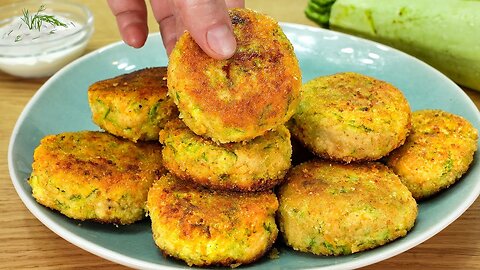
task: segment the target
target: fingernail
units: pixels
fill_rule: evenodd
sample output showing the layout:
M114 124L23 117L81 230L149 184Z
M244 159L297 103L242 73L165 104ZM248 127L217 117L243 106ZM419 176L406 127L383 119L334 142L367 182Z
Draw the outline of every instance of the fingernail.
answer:
M236 43L235 39L228 26L223 24L217 25L209 30L208 29L207 36L207 42L210 48L217 53L225 57L231 57L235 51Z

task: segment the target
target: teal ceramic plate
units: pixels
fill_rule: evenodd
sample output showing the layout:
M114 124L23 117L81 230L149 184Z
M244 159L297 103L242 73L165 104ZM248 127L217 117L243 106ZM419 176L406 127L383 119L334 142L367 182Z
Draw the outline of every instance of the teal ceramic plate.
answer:
M107 259L134 268L148 269L183 268L187 266L181 262L164 258L153 243L148 219L132 225L119 227L71 220L36 203L32 196L27 180L31 170L33 151L43 136L60 132L99 129L92 123L87 98L87 87L94 82L145 67L167 65L167 58L158 33L150 36L146 45L141 49L132 49L121 43L116 43L91 53L70 64L56 74L43 85L28 104L18 120L13 132L9 147L9 169L13 183L20 197L31 212L50 229L68 241L90 252ZM347 35L302 25L281 24L294 46L303 72L303 80L307 81L317 76L346 71L360 72L389 82L403 90L413 110L428 108L437 108L463 116L480 129L480 114L474 104L459 87L440 73L422 62L401 52L382 45ZM336 257L322 257L296 252L280 244L278 248L281 256L277 259L263 259L244 268L263 269L292 269L307 268L350 269L369 265L401 253L419 244L436 234L456 219L473 203L480 193L480 167L478 153L470 170L458 183L435 197L419 204L419 214L415 227L406 237L372 250L348 256Z

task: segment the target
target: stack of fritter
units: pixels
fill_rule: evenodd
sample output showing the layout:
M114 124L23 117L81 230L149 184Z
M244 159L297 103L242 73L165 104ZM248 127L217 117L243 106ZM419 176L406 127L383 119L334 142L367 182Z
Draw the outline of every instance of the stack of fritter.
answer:
M216 265L235 266L253 261L263 255L275 241L278 233L275 218L278 202L272 189L282 181L291 164L292 149L289 131L284 125L294 112L298 102L301 80L301 73L293 48L277 23L271 18L247 9L232 9L230 13L238 48L235 54L228 60L215 60L206 55L187 32L180 38L170 56L168 71L168 89L180 112L180 118L169 122L160 133L160 142L164 145L163 154L164 164L170 173L155 184L149 193L148 204L155 241L164 253L182 259L190 265Z
M411 114L409 104L400 90L385 82L356 73L348 72L315 78L303 85L300 103L289 125L293 135L320 159L313 159L293 168L287 177L287 182L279 189L279 221L286 243L295 249L316 254L331 255L349 254L382 245L406 234L413 227L417 214L417 205L411 194L396 175L385 166L377 162L371 162L381 158L397 147L403 144L409 132Z
M233 267L255 261L268 251L281 231L286 244L297 250L322 255L343 255L374 248L406 235L414 225L418 211L416 201L433 195L451 185L467 171L477 147L478 132L466 119L438 110L412 112L402 92L389 83L356 73L348 72L315 78L302 86L300 68L291 44L274 19L247 9L229 10L238 49L229 60L215 60L206 55L187 32L180 38L170 56L169 67L148 68L93 83L87 92L93 121L107 132L93 131L69 132L46 136L35 151L32 174L29 180L33 195L38 202L71 218L121 224L129 224L141 219L148 213L152 222L153 239L164 254L183 260L189 265L203 266L216 265ZM292 151L297 152L301 147L292 144L290 132L309 155L301 155L304 162L291 168Z
M289 125L293 136L318 157L292 168L279 190L279 225L287 244L297 250L325 255L335 255L350 254L379 246L404 236L414 225L417 215L417 200L433 194L450 185L466 171L470 164L476 149L477 132L465 119L437 111L421 111L413 114L413 128L411 124L412 114L408 103L402 92L389 83L356 73L348 72L315 78L302 86L300 103ZM379 162L383 157L393 170Z
M92 131L84 131L68 132L46 136L35 150L31 176L29 180L33 195L39 203L56 210L69 217L81 220L92 220L105 223L128 224L145 218L147 193L153 183L166 173L161 156L161 146L158 142L158 132L168 120L179 116L175 104L167 97L166 68L152 68L138 71L94 83L89 89L88 94L94 122L108 132ZM114 135L126 138L119 138Z

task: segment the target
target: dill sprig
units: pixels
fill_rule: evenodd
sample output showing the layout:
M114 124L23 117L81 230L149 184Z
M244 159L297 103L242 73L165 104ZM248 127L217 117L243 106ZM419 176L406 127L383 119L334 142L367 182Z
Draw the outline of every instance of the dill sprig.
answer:
M64 23L63 23L57 19L52 15L40 14L42 12L46 10L45 5L41 5L40 7L34 15L30 15L30 13L28 9L24 9L22 10L23 16L21 19L27 26L30 30L34 29L40 31L43 24L44 23L48 23L53 26L61 26L66 27L68 26Z

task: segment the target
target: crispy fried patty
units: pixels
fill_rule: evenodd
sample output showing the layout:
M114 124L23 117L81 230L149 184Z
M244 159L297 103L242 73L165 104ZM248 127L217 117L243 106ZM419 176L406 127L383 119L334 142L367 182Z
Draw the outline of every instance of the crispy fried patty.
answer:
M178 112L172 99L167 96L167 84L166 80L167 72L167 67L156 67L152 68L147 68L125 74L112 78L96 82L89 87L88 96L93 122L109 133L129 139L135 142L138 140L158 140L158 133L165 123L170 119L178 116Z
M477 149L478 131L463 117L439 110L421 110L413 113L412 118L412 130L405 144L388 156L387 161L387 165L393 169L393 171L399 175L402 181L409 189L416 199L422 199L430 196L448 187L457 181L468 169L473 160L474 153Z
M286 181L279 189L279 208L278 213L280 229L287 244L296 250L313 253L319 255L345 255L373 248L387 243L405 235L413 227L417 214L417 204L409 191L395 174L385 166L377 162L355 163L345 164L318 160L304 163L295 167L288 173Z
M187 179L201 185L217 189L227 190L248 191L263 190L271 188L280 182L289 168L291 163L292 148L288 129L281 125L274 131L269 131L263 136L258 137L248 142L219 144L195 134L179 119L170 121L160 133L160 140L165 146L162 153L165 167L173 174L183 179Z
M235 266L252 262L262 256L270 247L276 239L278 232L275 222L275 213L278 207L278 202L273 192L249 193L222 192L197 187L176 178L169 173L154 184L148 194L148 211L152 221L153 237L158 247L167 255L182 259L189 265L205 266L211 265Z
M386 155L394 149L403 144L410 128L411 111L408 103L401 91L390 84L361 74L349 72L315 78L303 85L300 103L295 114L289 124L293 136L297 138L320 157L347 162L366 160L376 160Z
M166 172L162 165L160 144L146 143L134 143L127 140L119 139L112 135L102 132L83 131L81 132L68 132L55 135L49 135L43 138L34 153L33 169L29 182L32 188L33 197L41 204L58 211L71 218L82 220L92 220L106 223L129 224L145 217L145 207L148 190L154 181Z
M192 131L199 135L209 137L220 143L246 141L261 135L279 125L283 124L291 117L297 105L301 83L301 73L298 62L291 44L276 21L267 16L248 9L233 9L229 11L237 44L237 50L231 58L226 60L216 60L206 55L196 43L188 32L181 36L170 56L168 71L168 86L170 95L178 106L182 119Z

